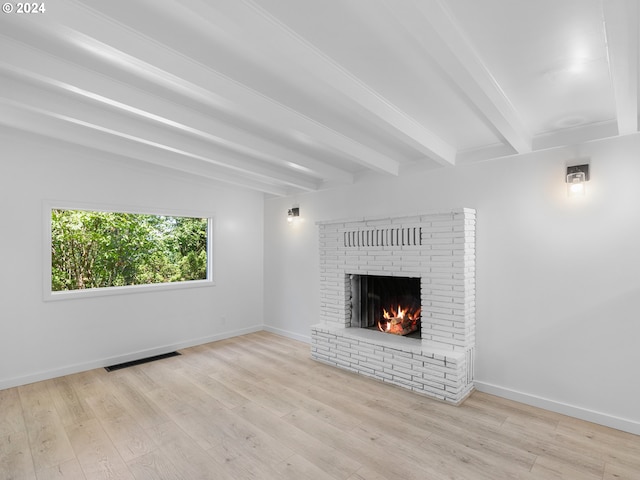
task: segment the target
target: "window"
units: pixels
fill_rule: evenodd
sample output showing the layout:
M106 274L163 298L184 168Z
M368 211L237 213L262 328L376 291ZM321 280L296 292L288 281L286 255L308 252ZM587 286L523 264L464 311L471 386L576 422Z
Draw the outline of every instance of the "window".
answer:
M203 217L124 212L114 210L65 208L58 206L48 206L48 242L49 274L45 280L48 284L44 295L50 299L121 293L131 293L142 288L200 286L211 283L211 259L210 250L211 218Z

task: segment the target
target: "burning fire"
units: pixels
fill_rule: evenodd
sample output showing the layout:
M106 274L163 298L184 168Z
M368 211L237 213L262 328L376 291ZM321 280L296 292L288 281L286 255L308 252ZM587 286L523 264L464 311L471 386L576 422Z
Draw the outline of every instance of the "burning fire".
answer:
M416 330L417 330L420 317L421 309L419 308L412 310L408 307L402 308L399 304L397 309L390 308L388 313L387 309L383 309L383 319L378 322L378 329L383 332L399 335L406 335Z

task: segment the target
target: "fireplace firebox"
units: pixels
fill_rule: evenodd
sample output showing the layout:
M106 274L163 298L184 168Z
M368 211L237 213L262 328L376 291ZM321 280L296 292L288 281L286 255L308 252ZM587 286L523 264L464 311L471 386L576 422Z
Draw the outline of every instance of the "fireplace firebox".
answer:
M375 329L385 333L421 338L420 325L421 304L420 289L420 278L370 275L350 275L351 291L352 326L358 326L362 328Z

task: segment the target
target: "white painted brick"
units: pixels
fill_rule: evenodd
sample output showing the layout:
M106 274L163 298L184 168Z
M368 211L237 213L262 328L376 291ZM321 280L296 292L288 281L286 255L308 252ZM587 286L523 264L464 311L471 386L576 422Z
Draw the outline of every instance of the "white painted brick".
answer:
M442 272L449 273L453 273L452 271L448 271L448 269L453 270L453 263L457 259L451 255L442 255L430 255L428 262L430 272L438 272L437 268L440 268Z
M468 279L459 279L451 278L451 276L447 276L446 278L441 278L435 279L428 277L424 277L424 282L425 286L431 287L433 285L447 286L451 286L455 287L467 285Z
M432 316L428 311L423 317L421 323L421 328L423 328L425 332L432 328L436 327L445 328L449 328L453 329L456 323L448 319L442 319ZM441 313L437 315L442 315Z
M376 372L376 377L380 378L378 379L386 380L388 381L393 379L393 375L380 371L378 372Z
M414 382L420 384L422 391L429 392L438 394L442 394L444 390L444 385L424 379L415 378Z
M443 220L439 220L431 221L431 226L434 227L450 227L452 228L457 225L462 225L464 224L464 220L442 219Z
M375 349L373 345L371 345L364 343L360 342L357 346L359 352L363 355L365 355L370 358L375 354Z
M424 366L424 360L421 359L420 355L414 354L413 353L411 358L409 358L405 359L405 362L409 365L410 365L412 369L421 368L425 367Z
M347 348L351 347L352 343L352 340L342 337L337 337L336 339L332 341L333 343L342 347L343 348Z
M370 252L370 254L376 257L384 257L384 259L385 259L392 256L396 253L395 251L378 249L377 250Z
M403 386L415 388L422 388L422 385L409 379L405 379L402 377L394 377L393 381L399 385L399 386Z
M351 363L348 361L343 360L338 358L336 358L331 361L334 361L336 365L343 367L345 367L352 371L354 371L355 370L351 367Z
M405 226L414 225L421 225L423 222L421 216L417 215L416 216L400 217L391 218L391 224L396 225L400 224Z
M441 267L433 266L429 269L431 273L445 273L453 275L455 274L470 273L466 268L456 267L450 266L452 267Z
M333 364L329 358L325 355L316 352L312 352L312 358L316 360L322 361L326 363L331 363Z
M436 237L437 234L433 234L429 239L423 239L423 245L427 245L432 247L439 245L448 245L450 246L454 244L455 238L449 237Z
M335 234L339 232L343 229L344 229L344 225L342 224L334 224L332 225L325 225L320 228L321 234L328 235Z
M381 267L383 268L371 269L366 270L368 276L369 275L377 275L381 276L388 275L390 270L391 271L394 269L391 267Z
M393 249L395 250L390 250L391 254L396 257L403 258L416 257L420 257L421 253L422 253L422 249L408 249L404 250L400 249Z
M358 364L362 365L366 365L369 360L370 362L370 358L367 357L360 354L359 351L354 351L356 352L352 352L350 356L352 360L354 360L358 362Z
M376 355L381 359L384 359L385 361L390 360L393 358L393 354L394 350L392 349L387 349L383 347L382 349L376 349L374 353Z
M352 359L351 359L350 355L346 354L341 350L339 350L336 356L337 359L349 363L349 364L352 363Z
M434 268L430 268L429 271L422 274L422 277L429 281L430 284L436 283L440 279L464 279L464 273L457 275L451 272L438 272L434 271Z
M421 266L410 266L404 265L400 266L400 272L406 272L421 273L425 271L425 268ZM395 266L394 268L396 269L399 267Z
M392 375L394 380L401 379L403 379L407 381L411 381L412 379L412 374L406 374L397 370L394 368L386 368L385 367L384 372Z
M354 370L355 368L359 374L360 373L375 377L377 372L374 370L365 365L359 364L356 366L354 366Z
M380 258L371 257L371 258L368 262L368 266L372 268L374 268L386 266L392 266L396 263L388 259L383 260L379 259Z
M316 337L319 339L323 339L326 341L335 341L338 337L334 334L318 331L316 333Z
M369 358L368 361L370 366L375 369L381 371L385 370L384 369L388 364L388 362L386 362L376 359Z
M401 375L405 376L410 379L415 373L411 368L407 368L399 365L400 364L396 362L393 366L392 369L394 375Z

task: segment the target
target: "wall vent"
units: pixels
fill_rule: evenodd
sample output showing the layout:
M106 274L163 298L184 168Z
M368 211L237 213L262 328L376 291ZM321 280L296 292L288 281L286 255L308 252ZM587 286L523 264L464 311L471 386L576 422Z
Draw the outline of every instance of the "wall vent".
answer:
M402 228L364 229L343 232L343 247L350 248L382 247L389 246L418 246L422 245L422 227L406 227Z
M174 352L165 353L165 354L158 355L123 363L110 366L104 367L107 372L109 372L133 366L151 362L154 361L172 357L182 355L178 352L174 351Z

